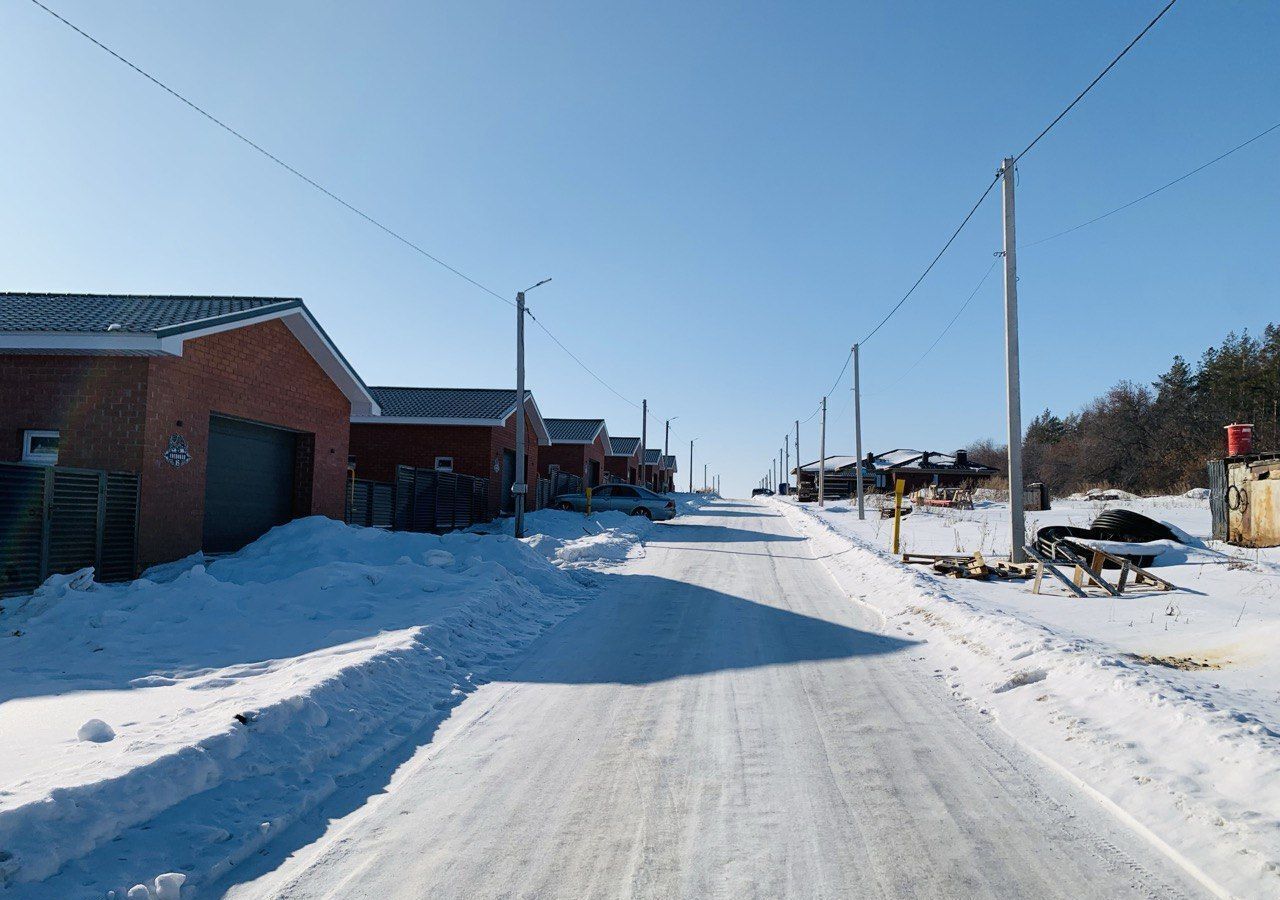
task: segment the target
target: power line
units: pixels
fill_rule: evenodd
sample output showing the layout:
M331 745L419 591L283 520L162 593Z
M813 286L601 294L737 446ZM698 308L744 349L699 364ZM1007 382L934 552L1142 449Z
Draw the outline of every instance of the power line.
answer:
M907 292L894 306L889 312L858 344L863 345L880 330L907 301L950 247L998 182L1001 176L997 173L940 250Z
M1023 249L1041 244L1069 234L1098 222L1148 199L1210 167L1265 136L1280 128L1280 122L1270 127L1211 160L1149 192L1116 208L1058 233L1024 244Z
M974 299L1000 260L998 258L992 262L984 273L976 286L959 308L952 318L925 352L921 355L889 385L867 396L876 396L889 390L898 384L928 356L939 344Z
M129 68L169 94L206 119L230 134L305 183L403 244L462 279L506 304L515 305L512 301L434 255L419 245L350 203L183 95L80 28L38 0L31 0L34 4Z
M1014 158L1015 163L1027 153L1059 123L1119 62L1154 26L1172 7L1178 0L1170 0L1165 6L1085 88ZM902 298L892 307L887 315L859 343L864 344L882 328L907 301L950 247L1000 179L1002 173L998 172L940 250Z
M607 389L620 399L638 409L641 405L636 403L619 392L593 370L557 338L531 311L526 309L526 312L531 320L562 350L579 366Z
M516 305L509 299L431 253L421 246L352 204L185 96L62 16L39 0L31 0L35 5L72 30L200 115L308 185L393 238L475 287L510 306ZM618 398L634 407L640 406L619 392L575 354L530 312L529 316L547 336L579 366Z
M1015 163L1025 155L1065 117L1157 23L1174 5L1178 0L1170 0L1160 11L1090 83L1018 154L1014 158Z
M852 357L852 350L851 348L844 361L844 363L831 388L827 393L829 397L835 390L847 369Z

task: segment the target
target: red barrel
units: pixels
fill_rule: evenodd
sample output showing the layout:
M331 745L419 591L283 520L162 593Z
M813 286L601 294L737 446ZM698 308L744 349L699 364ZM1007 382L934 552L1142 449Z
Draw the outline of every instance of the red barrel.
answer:
M1240 456L1249 454L1252 450L1253 438L1253 424L1231 424L1225 426L1227 433L1227 450L1228 456Z

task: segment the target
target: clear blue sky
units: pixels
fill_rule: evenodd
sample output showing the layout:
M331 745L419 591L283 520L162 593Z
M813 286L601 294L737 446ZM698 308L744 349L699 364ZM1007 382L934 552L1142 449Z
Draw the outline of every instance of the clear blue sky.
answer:
M805 418L830 386L849 347L911 284L1007 153L1020 149L1160 8L1152 2L936 2L769 4L87 2L48 0L68 18L353 202L504 295L551 275L530 304L558 336L629 399L650 398L660 445L661 417L676 416L672 441L687 466L688 439L731 494L753 486L797 418ZM409 251L266 162L24 0L0 4L0 103L6 127L0 179L0 289L16 290L301 295L370 384L512 386L513 313L504 305ZM1229 330L1280 320L1280 131L1187 182L1105 222L1022 254L1023 415L1072 409L1119 379L1151 380L1176 352L1194 356ZM1019 227L1024 242L1055 232L1140 195L1280 120L1280 4L1184 0L1020 166ZM998 269L933 355L899 379L977 283L999 245L999 204L994 196L913 299L864 350L864 436L868 450L907 446L945 450L1002 430L1001 294ZM590 379L539 331L529 331L529 383L547 416L604 416L615 435L639 431L639 412ZM851 452L852 430L847 376L833 397L828 452ZM816 420L802 429L802 455L816 456Z

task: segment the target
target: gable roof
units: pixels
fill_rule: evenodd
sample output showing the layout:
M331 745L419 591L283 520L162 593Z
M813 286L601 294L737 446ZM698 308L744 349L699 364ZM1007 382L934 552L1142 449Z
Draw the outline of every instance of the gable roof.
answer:
M660 463L661 467L673 472L677 470L677 457L674 455L664 455L661 459Z
M352 416L352 422L374 424L456 425L486 427L503 427L517 408L517 392L512 389L400 387L374 386L368 389L381 407L381 413L377 415ZM540 445L550 445L551 439L532 393L526 390L526 404Z
M640 443L640 437L610 437L610 451L608 455L613 456L629 457L635 455Z
M604 419L582 419L548 418L544 420L551 439L552 444L591 444L603 432L607 440L607 431Z
M901 448L874 455L872 465L863 467L864 473L872 471L910 470L930 472L956 470L972 474L995 474L997 469L970 460L963 464L958 463L954 455L928 451L928 462L924 460L926 451ZM853 472L857 459L852 456L827 456L826 461L826 473L837 473L847 469ZM818 460L801 466L802 471L815 473L819 470Z
M300 306L302 300L295 298L72 294L0 293L0 332L35 333L95 333L150 334L162 330L172 333L212 322L223 322L234 316L254 316L268 309Z
M18 293L0 293L0 353L42 353L88 355L182 356L184 341L279 318L351 402L353 415L377 412L377 405L366 385L316 321L301 299L264 297Z
M959 470L979 474L995 474L998 470L992 467L970 460L959 463L955 455L930 451L921 451L909 449L897 449L874 456L874 462L878 468L893 469L905 469L931 471Z
M646 449L644 459L644 465L659 465L662 457L661 449Z

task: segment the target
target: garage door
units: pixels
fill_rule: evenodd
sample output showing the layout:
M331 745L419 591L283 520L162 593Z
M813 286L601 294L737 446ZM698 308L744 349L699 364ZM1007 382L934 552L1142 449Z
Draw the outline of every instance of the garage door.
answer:
M259 537L271 528L292 519L293 506L296 435L292 432L248 422L214 416L210 421L203 532L203 547L206 552L223 552L237 550Z

